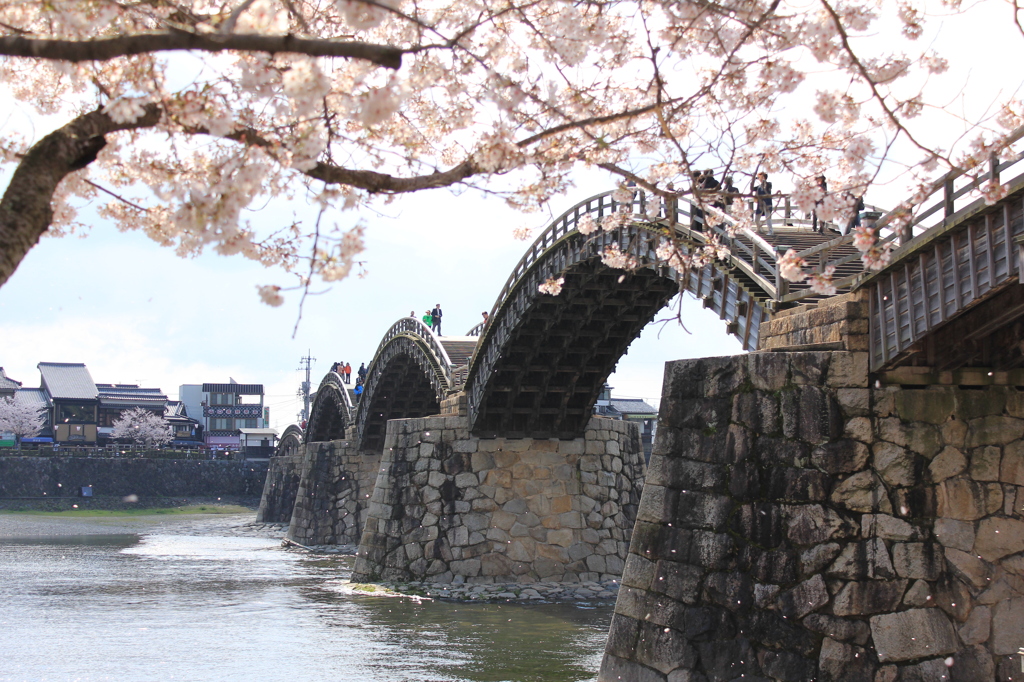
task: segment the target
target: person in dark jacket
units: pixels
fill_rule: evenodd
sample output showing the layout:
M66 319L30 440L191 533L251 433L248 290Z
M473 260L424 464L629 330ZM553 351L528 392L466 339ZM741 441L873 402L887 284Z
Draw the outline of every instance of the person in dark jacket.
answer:
M366 378L367 372L365 365L366 364L362 362L357 372L357 380L358 384L364 383Z
M441 336L441 326L443 313L439 302L431 312L432 320L431 329L439 336Z
M752 193L755 199L755 226L758 232L760 232L760 227L761 217L765 216L769 237L774 235L772 220L773 201L772 192L772 184L768 179L766 172L761 172L757 173L752 189Z

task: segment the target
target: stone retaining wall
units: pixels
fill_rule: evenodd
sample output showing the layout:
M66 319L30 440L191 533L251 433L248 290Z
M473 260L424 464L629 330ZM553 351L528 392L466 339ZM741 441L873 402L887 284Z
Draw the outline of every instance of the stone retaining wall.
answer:
M271 523L286 523L290 522L301 477L304 455L296 454L287 456L277 456L270 459L266 480L256 518L256 522Z
M869 385L866 352L764 353L670 363L667 367L659 429L599 679L683 682L750 680L882 682L948 680L963 682L1024 680L1018 651L1024 636L1024 392L1004 387L907 389Z
M465 417L448 416L388 421L384 451L366 525L358 551L353 580L429 580L433 582L513 582L605 580L621 575L644 475L643 453L636 424L593 417L583 438L573 440L481 439L470 437Z
M380 453L358 451L353 440L326 441L306 444L300 467L301 472L287 537L302 545L357 544L366 520L366 511L377 476Z
M25 457L0 456L0 498L38 497L56 498L79 496L83 487L92 485L94 496L187 497L257 497L262 489L267 470L267 462L182 460L147 458Z

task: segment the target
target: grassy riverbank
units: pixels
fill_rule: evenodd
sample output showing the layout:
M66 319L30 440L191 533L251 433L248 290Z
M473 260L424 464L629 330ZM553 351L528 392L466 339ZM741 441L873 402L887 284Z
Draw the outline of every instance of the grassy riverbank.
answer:
M96 497L38 499L0 499L0 513L33 514L50 516L87 517L111 517L198 514L235 514L253 512L258 506L259 500L250 498L168 498L162 497L140 498L136 501L128 501L121 497Z

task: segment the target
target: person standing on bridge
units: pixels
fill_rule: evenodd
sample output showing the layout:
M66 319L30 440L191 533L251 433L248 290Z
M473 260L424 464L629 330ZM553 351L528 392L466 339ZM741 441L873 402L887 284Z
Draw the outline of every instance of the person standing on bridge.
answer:
M826 177L823 175L819 175L817 179L818 186L821 191L821 198L816 201L813 209L812 210L812 231L817 232L824 233L825 226L824 221L821 221L819 226L818 208L823 202L828 192Z
M358 370L357 384L361 385L365 382L367 371L366 366L365 368L365 363L361 363L361 364Z
M346 362L343 369L344 373L344 380L345 384L351 384L351 379L352 369L350 364Z
M357 403L364 391L363 385L361 381L357 381L357 383L354 389L354 393Z
M431 313L432 318L431 325L432 330L439 336L441 336L441 326L443 313L440 304L437 303Z
M757 173L752 189L752 193L755 199L755 226L758 232L760 232L760 228L761 216L765 217L769 236L774 236L772 221L773 200L772 195L772 184L769 180L765 171Z

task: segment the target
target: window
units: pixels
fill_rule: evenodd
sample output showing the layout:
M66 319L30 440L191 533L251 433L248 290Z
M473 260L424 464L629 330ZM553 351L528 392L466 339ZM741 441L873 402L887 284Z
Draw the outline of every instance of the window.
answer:
M210 401L212 405L230 405L234 404L233 395L231 394L223 394L215 393L210 395Z
M244 428L258 428L257 419L245 419L245 424Z
M95 407L92 405L68 403L60 403L58 413L58 422L95 422Z
M229 430L233 428L232 419L226 418L215 418L211 420L211 429L216 430Z

